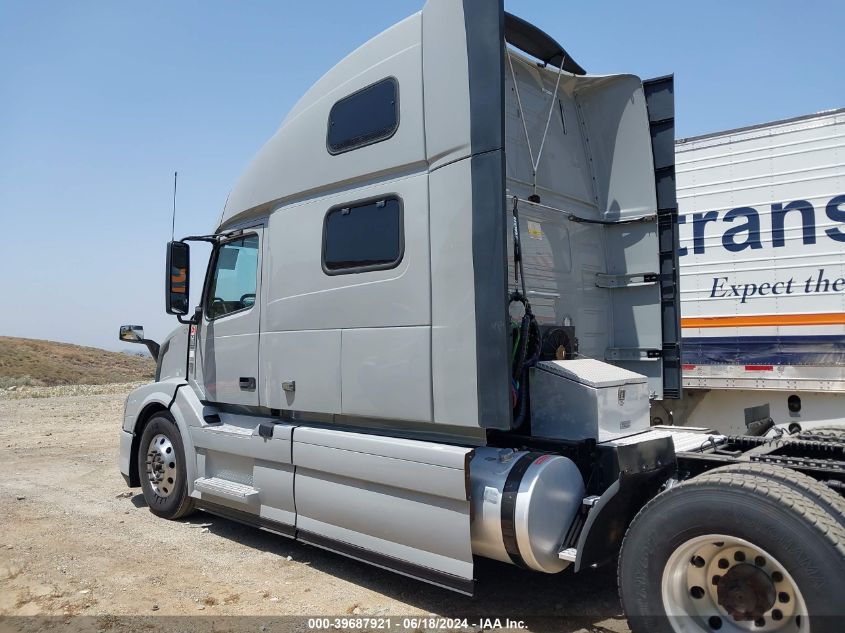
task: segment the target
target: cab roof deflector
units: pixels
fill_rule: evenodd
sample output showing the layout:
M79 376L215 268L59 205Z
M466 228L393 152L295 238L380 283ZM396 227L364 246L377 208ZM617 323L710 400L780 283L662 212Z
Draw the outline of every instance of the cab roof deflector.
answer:
M576 63L560 44L549 35L530 23L512 14L505 12L505 40L516 48L540 60L544 63L559 67L568 72L577 75L586 75L586 70Z

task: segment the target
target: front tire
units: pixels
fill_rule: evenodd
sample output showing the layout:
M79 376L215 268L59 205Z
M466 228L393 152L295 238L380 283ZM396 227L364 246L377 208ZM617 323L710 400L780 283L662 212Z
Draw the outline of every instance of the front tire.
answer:
M153 416L145 427L139 443L138 468L143 494L151 512L166 519L178 519L186 516L194 511L194 501L187 493L187 472L184 446L176 423L169 413L163 412Z
M734 633L750 631L780 631L792 633L841 633L845 624L845 609L840 592L845 583L845 529L836 518L800 491L774 480L744 473L714 472L673 487L653 499L635 517L623 542L619 563L620 595L633 633Z

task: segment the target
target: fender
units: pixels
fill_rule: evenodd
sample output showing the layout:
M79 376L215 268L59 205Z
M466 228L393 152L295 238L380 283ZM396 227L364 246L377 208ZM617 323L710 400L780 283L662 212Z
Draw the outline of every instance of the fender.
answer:
M609 486L590 510L578 540L576 559L574 565L574 572L595 565L600 565L608 562L618 553L629 524L646 502L656 495L670 474L673 465L665 468L629 474L622 472L617 480Z
M124 407L124 415L123 430L130 433L135 433L139 420L143 418L143 413L151 405L158 405L166 409L170 408L174 400L176 393L180 386L187 385L186 381L182 378L173 377L165 380L144 385L133 390L127 397Z
M121 434L119 464L120 471L131 487L135 487L140 485L137 472L136 461L141 430L143 425L153 412L170 409L180 388L188 383L182 378L171 378L166 380L143 385L134 390L127 396L124 407L124 418Z
M190 388L177 388L170 409L182 438L185 454L188 495L194 495L194 483L197 478L197 455L190 427L202 427L204 413L217 411L212 408L206 407L201 403L194 390Z

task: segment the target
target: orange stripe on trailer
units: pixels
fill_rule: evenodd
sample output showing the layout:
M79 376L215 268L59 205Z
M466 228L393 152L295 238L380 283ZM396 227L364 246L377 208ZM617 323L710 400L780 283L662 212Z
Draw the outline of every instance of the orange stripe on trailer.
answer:
M765 315L731 316L696 317L686 317L681 319L682 327L687 328L743 327L768 326L826 325L845 325L845 313L785 314Z

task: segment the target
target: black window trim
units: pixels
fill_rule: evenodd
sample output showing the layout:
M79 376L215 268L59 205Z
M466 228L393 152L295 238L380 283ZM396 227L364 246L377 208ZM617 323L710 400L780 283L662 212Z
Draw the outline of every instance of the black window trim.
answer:
M257 232L245 229L243 233L231 237L221 241L216 244L213 251L211 264L209 265L206 282L204 285L202 303L204 320L208 323L237 314L243 313L253 309L258 302L259 286L259 276L261 269L261 238ZM210 296L220 249L229 243L244 239L251 236L258 236L258 247L259 255L256 273L256 302L251 306L245 307L225 314L213 317L210 316L210 306L208 302Z
M326 149L330 155L335 156L385 141L394 136L400 124L400 91L398 79L391 75L369 84L338 100L333 104L329 112L327 121L326 144ZM395 95L395 122L392 128L388 130L380 136L369 139L366 141L338 149L333 149L329 140L329 136L331 129L332 113L338 105L369 89L386 81L392 82L394 86Z
M404 203L402 198L396 193L387 193L379 195L335 205L326 210L323 220L321 258L322 271L329 276L333 276L394 269L404 260L405 248ZM327 223L329 215L336 211L346 208L356 208L380 201L387 201L394 200L398 202L399 210L399 225L400 229L399 240L399 253L396 259L390 262L347 267L336 269L329 268L326 263L327 229Z

